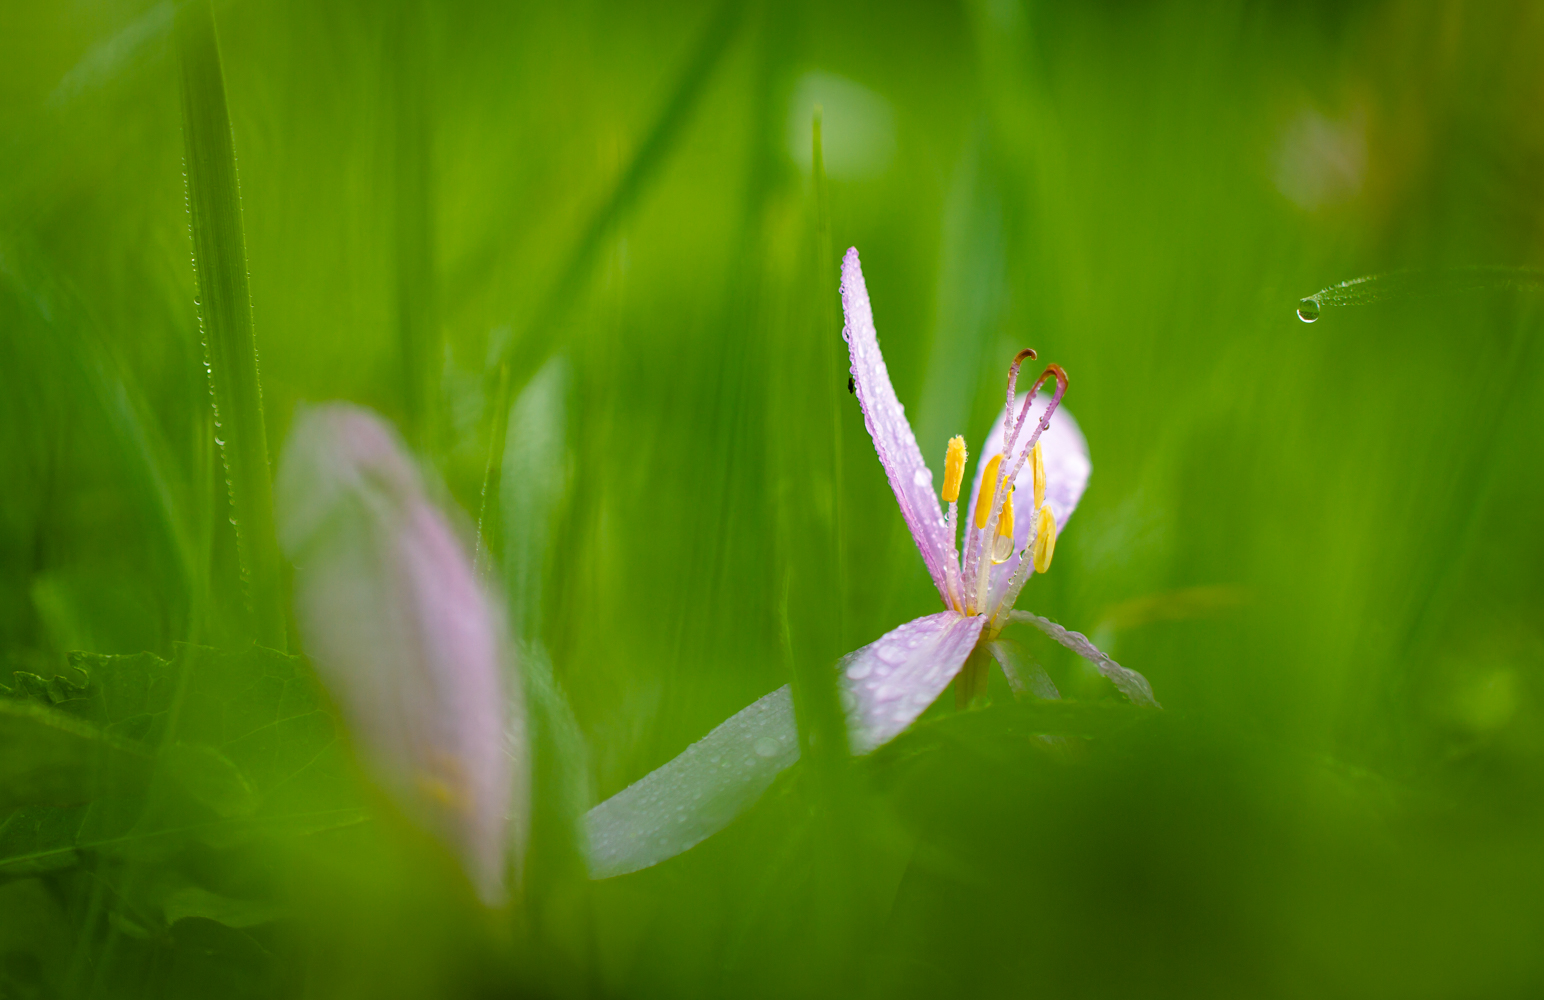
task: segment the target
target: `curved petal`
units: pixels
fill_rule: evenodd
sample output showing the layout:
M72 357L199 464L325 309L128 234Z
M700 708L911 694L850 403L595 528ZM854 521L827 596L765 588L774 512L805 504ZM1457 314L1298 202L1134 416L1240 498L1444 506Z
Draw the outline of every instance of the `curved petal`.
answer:
M864 414L865 422L905 520L945 604L949 603L945 567L954 552L954 541L948 537L932 475L924 462L912 430L889 379L887 369L878 344L870 303L856 248L850 248L843 261L841 291L845 321L843 336L849 346L854 389Z
M962 617L951 610L910 621L844 658L839 665L842 672L842 695L847 714L852 751L857 754L869 753L903 731L942 693L964 664L976 644L986 620L983 616Z
M1093 663L1100 674L1107 678L1133 703L1154 708L1161 708L1152 691L1150 684L1142 674L1120 665L1098 648L1081 633L1071 631L1048 619L1025 611L1012 611L1009 615L1010 621L1031 624L1057 642Z
M1058 535L1064 530L1084 491L1092 471L1087 444L1077 422L1063 405L1055 411L1047 428L1040 437L1046 478L1046 501L1056 520ZM998 593L1019 563L1019 553L1028 544L1035 521L1029 510L1033 493L1033 469L1027 460L1020 469L1015 481L1015 554L1006 562L992 568L990 585L993 593ZM1005 414L1000 414L986 438L978 460L967 512L973 512L980 492L986 463L1002 449ZM1044 394L1035 403L1019 440L1024 440L1050 396ZM1021 394L1015 399L1014 414L1018 413L1026 394Z
M664 765L590 810L585 819L591 878L601 879L638 871L681 853L724 828L766 790L778 774L798 760L800 752L790 687L784 686L748 706Z
M306 649L341 708L364 757L404 810L455 847L481 896L492 905L502 900L511 805L521 826L528 799L523 705L515 689L506 703L502 673L509 653L500 612L478 583L470 561L441 512L428 499L417 471L395 434L373 412L334 403L300 411L281 459L275 492L279 538L294 567L295 610Z

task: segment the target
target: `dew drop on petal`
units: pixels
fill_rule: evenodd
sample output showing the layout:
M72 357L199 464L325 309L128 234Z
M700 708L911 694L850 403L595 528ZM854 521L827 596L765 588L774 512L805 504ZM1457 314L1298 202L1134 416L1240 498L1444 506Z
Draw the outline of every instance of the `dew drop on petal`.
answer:
M930 471L924 467L916 470L913 477L915 485L920 488L931 490L932 484L932 479Z

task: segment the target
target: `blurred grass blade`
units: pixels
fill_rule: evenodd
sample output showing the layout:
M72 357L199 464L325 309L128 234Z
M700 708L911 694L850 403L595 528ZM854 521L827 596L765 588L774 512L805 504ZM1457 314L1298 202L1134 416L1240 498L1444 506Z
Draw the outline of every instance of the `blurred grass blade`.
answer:
M202 559L189 527L186 505L173 486L175 463L132 370L91 332L99 324L78 291L51 274L51 266L34 242L17 238L16 245L0 246L0 284L9 289L42 336L29 336L30 331L16 330L15 345L37 359L27 364L13 354L6 361L41 374L56 370L95 404L114 445L112 455L120 464L143 516L158 529L177 574L186 607L173 629L180 639L196 635L201 626L207 582L202 575L208 559Z
M176 39L180 67L188 200L202 325L220 449L225 465L242 573L251 612L253 637L263 645L283 650L286 642L265 427L263 417L234 150L214 22L209 0L193 0L179 12Z
M479 578L486 581L497 564L498 555L502 550L502 522L498 515L504 457L509 420L496 422L492 428L479 502L474 568ZM494 413L504 413L508 410L509 376L507 364L501 364L494 400Z
M115 34L94 46L65 74L46 100L48 107L60 108L84 94L107 85L137 62L164 55L167 38L171 33L175 16L175 5L169 0L162 0Z
M438 443L440 375L444 363L439 322L436 275L432 104L433 75L428 68L428 20L423 0L411 0L388 25L388 90L393 109L394 251L397 322L407 439L425 456L433 458Z
M803 478L826 478L831 496L830 511L822 518L805 502L783 509L783 553L787 562L781 615L784 633L784 650L793 680L794 701L799 719L799 737L807 758L833 767L847 758L848 738L837 690L837 673L830 666L849 649L845 634L846 575L842 541L842 512L840 396L845 396L848 380L841 375L836 352L845 347L837 330L833 305L838 289L838 271L833 260L823 158L821 113L817 108L812 124L813 240L813 279L794 293L809 296L813 315L795 356L802 355L802 373L789 375L814 393L805 397L820 418L808 422L806 443L792 443L779 453L784 481L796 482ZM795 546L796 539L815 539L814 546Z
M501 463L504 487L499 500L502 511L504 547L505 587L510 604L512 634L524 644L540 638L541 590L555 534L553 520L567 487L566 444L566 402L570 381L568 365L561 357L549 361L521 394L512 409L507 426L507 443Z
M714 69L724 56L746 6L736 0L723 0L707 25L676 86L608 196L585 227L558 279L506 349L502 360L509 365L512 385L520 388L562 343L552 327L576 298L603 243L622 217L629 211L674 144ZM506 419L507 410L491 414L490 427Z

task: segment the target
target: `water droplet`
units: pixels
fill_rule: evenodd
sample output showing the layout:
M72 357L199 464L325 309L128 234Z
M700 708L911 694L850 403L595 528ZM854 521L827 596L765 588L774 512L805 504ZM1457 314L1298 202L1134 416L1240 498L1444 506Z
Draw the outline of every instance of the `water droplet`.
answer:
M761 737L755 741L754 748L755 753L760 757L765 759L769 759L777 755L779 748L777 741L769 737Z
M880 659L889 665L897 665L905 661L905 655L903 650L900 646L890 643L885 643L878 648L877 654Z
M932 484L932 479L930 471L924 467L916 470L913 477L915 485L920 488L931 490Z
M1320 317L1321 307L1316 296L1301 298L1297 308L1297 315L1304 323L1313 323Z
M847 677L852 680L860 680L868 676L872 671L874 663L866 658L860 658L853 663L847 670Z

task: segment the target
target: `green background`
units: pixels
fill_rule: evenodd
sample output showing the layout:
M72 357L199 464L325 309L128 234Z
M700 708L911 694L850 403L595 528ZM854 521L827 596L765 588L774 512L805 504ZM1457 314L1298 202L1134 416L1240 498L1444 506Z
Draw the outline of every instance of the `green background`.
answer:
M503 359L514 394L555 357L564 432L550 517L486 519L496 555L534 567L512 610L570 704L582 741L544 739L536 827L525 892L504 912L479 909L450 858L390 812L341 747L335 769L305 787L306 810L360 809L360 820L330 828L252 822L239 837L163 831L278 808L117 783L125 830L39 869L14 836L65 809L9 763L0 841L0 992L7 996L884 995L1529 996L1544 988L1544 361L1540 294L1529 280L1454 290L1443 268L1544 265L1544 16L1535 3L986 3L568 4L217 3L270 449L277 456L298 404L344 398L378 409L412 440L472 539ZM241 649L245 627L194 302L171 4L3 4L0 58L0 636L4 673L66 674L68 652L179 655L175 642ZM654 870L590 884L563 832L562 803L613 795L760 695L938 605L844 382L835 261L859 247L890 374L937 475L948 435L982 441L1020 346L1065 366L1095 472L1048 573L1018 603L1084 632L1151 681L1164 713L1135 717L1073 659L1024 635L1069 697L1106 712L1062 744L1025 735L999 677L995 707L955 716L948 696L898 745L850 765L795 769L730 830ZM1406 268L1422 275L1382 301L1297 319L1297 298L1345 279ZM821 199L803 138L821 101L829 182ZM208 656L198 662L213 706L246 691ZM20 729L0 749L19 762L36 739Z

